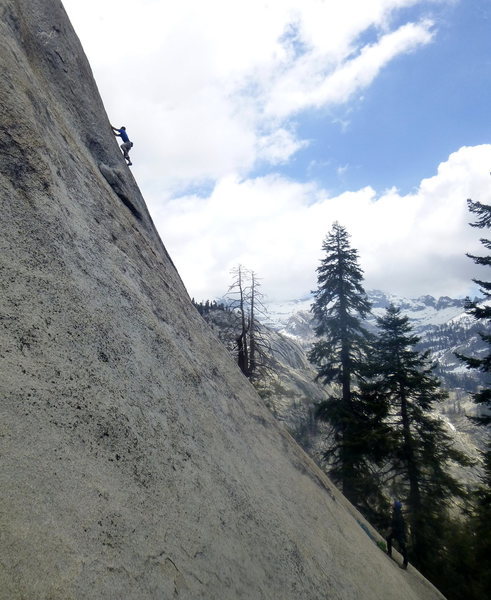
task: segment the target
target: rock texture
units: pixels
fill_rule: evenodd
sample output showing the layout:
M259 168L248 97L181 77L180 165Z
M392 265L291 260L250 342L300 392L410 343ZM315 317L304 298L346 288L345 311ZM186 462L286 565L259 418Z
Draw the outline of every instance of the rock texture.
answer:
M0 195L2 219L0 313L0 599L9 600L279 599L408 600L442 598L413 568L404 573L380 551L361 525L365 523L271 416L192 305L178 275L157 234L134 179L121 156L80 44L58 0L0 0Z

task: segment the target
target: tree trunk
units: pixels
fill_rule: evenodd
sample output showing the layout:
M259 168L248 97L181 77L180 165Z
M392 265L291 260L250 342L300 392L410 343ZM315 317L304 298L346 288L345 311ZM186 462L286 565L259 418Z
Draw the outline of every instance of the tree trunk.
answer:
M255 327L254 305L255 299L255 284L254 271L251 276L252 280L251 285L250 312L249 319L250 324L249 327L249 366L248 370L250 375L254 374L256 367L256 350Z
M242 271L239 266L239 277L238 282L239 286L240 302L239 306L241 317L241 333L239 337L240 341L239 354L242 353L240 360L244 366L240 368L246 376L249 376L249 362L247 342L247 332L248 330L247 319L245 311L245 302L243 285L242 280Z
M401 394L401 414L403 429L403 450L409 484L409 501L411 512L411 534L412 544L416 551L419 545L421 510L421 497L419 483L419 474L414 451L412 434L410 428L410 418L408 412L408 403L404 390Z
M342 412L347 416L351 410L351 379L350 346L348 341L347 328L347 312L346 301L343 289L343 280L344 274L342 268L340 268L339 277L340 292L339 297L339 304L340 328L342 333L340 358L341 366L342 406ZM351 453L347 446L350 440L349 421L349 417L344 419L344 421L341 432L342 436L341 454L342 472L342 490L344 495L353 502L356 502L353 486L353 464Z

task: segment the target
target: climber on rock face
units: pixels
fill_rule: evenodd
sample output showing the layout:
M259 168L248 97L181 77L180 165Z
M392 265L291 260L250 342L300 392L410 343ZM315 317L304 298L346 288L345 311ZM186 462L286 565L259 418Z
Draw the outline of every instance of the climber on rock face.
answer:
M392 556L392 543L394 539L398 542L400 552L403 556L403 561L402 568L406 570L408 563L408 558L406 544L405 522L402 513L402 504L400 501L396 500L393 505L393 509L391 525L391 530L386 539L387 543L387 552L389 556Z
M121 138L123 142L120 146L122 150L124 157L127 161L128 166L132 165L128 152L132 148L133 144L130 140L126 132L126 128L123 126L119 129L111 125L112 128L115 135Z

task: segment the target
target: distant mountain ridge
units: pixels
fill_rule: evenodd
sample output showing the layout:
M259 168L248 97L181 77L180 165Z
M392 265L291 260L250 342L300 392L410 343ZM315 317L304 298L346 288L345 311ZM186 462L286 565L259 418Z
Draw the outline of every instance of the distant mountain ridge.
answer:
M426 295L413 299L409 299L395 295L389 294L376 290L368 291L369 298L372 304L372 311L375 316L381 316L389 304L393 304L400 308L403 314L409 318L416 332L420 334L425 330L430 327L441 325L458 316L465 314L463 298L454 299L447 296L436 298L430 295Z
M415 333L421 337L420 350L430 350L432 356L438 364L437 372L447 389L462 389L468 392L474 392L478 385L485 383L482 374L467 370L462 362L455 356L455 352L473 355L478 355L485 350L479 334L483 327L465 312L464 299L445 296L437 298L427 295L411 299L377 290L371 290L367 292L372 307L372 314L367 321L367 326L375 331L377 317L381 317L390 303L401 308L402 314L408 317ZM301 299L280 303L271 303L267 305L268 311L267 325L279 332L296 340L306 351L315 339L310 308L314 298L310 295Z
M428 295L410 299L378 290L369 290L367 294L371 303L374 316L380 316L391 303L401 308L402 312L409 317L417 332L428 326L440 325L464 313L464 299L460 298L456 299L444 296L438 298ZM309 295L300 299L296 299L279 303L273 302L267 304L268 312L268 325L276 329L288 331L290 318L300 312L310 313L310 307L313 301L313 296Z

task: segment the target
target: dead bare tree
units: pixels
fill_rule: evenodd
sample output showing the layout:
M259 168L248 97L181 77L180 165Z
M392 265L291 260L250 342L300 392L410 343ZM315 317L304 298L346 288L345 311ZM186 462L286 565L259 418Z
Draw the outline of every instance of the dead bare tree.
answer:
M249 378L254 377L262 366L266 366L265 356L268 345L262 333L262 327L257 316L265 314L266 310L263 303L263 294L259 291L260 281L255 272L240 265L232 269L233 280L226 295L230 300L230 306L239 317L240 328L235 337L238 364L244 374Z

